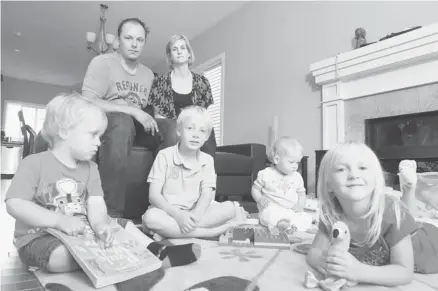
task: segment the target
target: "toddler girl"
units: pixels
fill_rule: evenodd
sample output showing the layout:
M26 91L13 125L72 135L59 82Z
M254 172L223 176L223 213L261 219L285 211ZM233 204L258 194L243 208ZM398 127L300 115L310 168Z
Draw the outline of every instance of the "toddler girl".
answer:
M304 231L311 227L312 221L312 215L302 212L306 202L306 196L303 179L298 171L298 165L303 156L303 148L295 139L288 137L283 137L275 141L272 150L272 166L260 171L256 180L252 188L252 195L258 206L260 223L271 229L277 228L282 231L290 230L292 232L296 230Z

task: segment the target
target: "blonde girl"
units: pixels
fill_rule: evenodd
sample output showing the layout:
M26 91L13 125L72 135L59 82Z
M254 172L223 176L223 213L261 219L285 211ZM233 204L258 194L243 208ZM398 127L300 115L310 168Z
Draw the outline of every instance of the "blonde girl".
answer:
M319 228L307 257L308 264L325 275L336 276L359 282L389 286L396 286L410 283L414 272L429 273L438 272L438 229L430 224L417 224L404 202L411 206L415 195L416 179L401 185L402 194L402 201L385 194L384 190L385 184L382 168L376 155L369 147L362 143L343 143L328 151L322 160L319 172L318 191L321 207ZM349 227L351 234L352 242L348 253L342 253L335 251L328 252L330 241L329 231L334 223L339 220L344 221Z

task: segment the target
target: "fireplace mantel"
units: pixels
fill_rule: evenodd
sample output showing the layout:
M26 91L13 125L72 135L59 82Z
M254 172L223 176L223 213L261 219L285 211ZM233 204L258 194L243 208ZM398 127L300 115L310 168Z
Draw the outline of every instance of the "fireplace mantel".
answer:
M322 86L322 148L327 149L340 142L345 141L345 129L344 104L347 99L359 98L412 87L438 82L438 23L427 26L348 52L338 54L333 57L311 64L310 69L317 85Z

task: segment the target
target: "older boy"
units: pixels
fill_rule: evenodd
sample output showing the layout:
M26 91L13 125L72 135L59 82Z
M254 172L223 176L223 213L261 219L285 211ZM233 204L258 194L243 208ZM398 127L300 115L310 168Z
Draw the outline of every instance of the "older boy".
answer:
M210 135L212 128L212 120L206 109L198 106L189 106L182 110L177 120L177 133L179 140L177 145L161 150L158 154L150 172L148 179L150 183L149 199L152 206L146 211L143 217L143 222L146 228L162 237L177 238L186 237L210 237L217 236L226 231L229 226L228 222L236 216L236 205L231 201L220 203L214 201L214 193L216 185L216 177L213 158L200 150Z

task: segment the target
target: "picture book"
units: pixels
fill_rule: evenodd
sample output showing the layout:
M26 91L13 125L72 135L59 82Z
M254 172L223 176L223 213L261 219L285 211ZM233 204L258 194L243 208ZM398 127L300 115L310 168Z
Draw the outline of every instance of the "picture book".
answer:
M52 228L45 230L49 233L60 239L68 249L72 255L91 281L95 288L98 288L117 283L151 272L161 267L161 261L148 250L144 245L139 243L132 235L113 220L110 224L112 228L114 236L114 240L112 246L107 248L103 248L103 243L97 238L88 223L85 233L76 237L68 235L61 231Z

